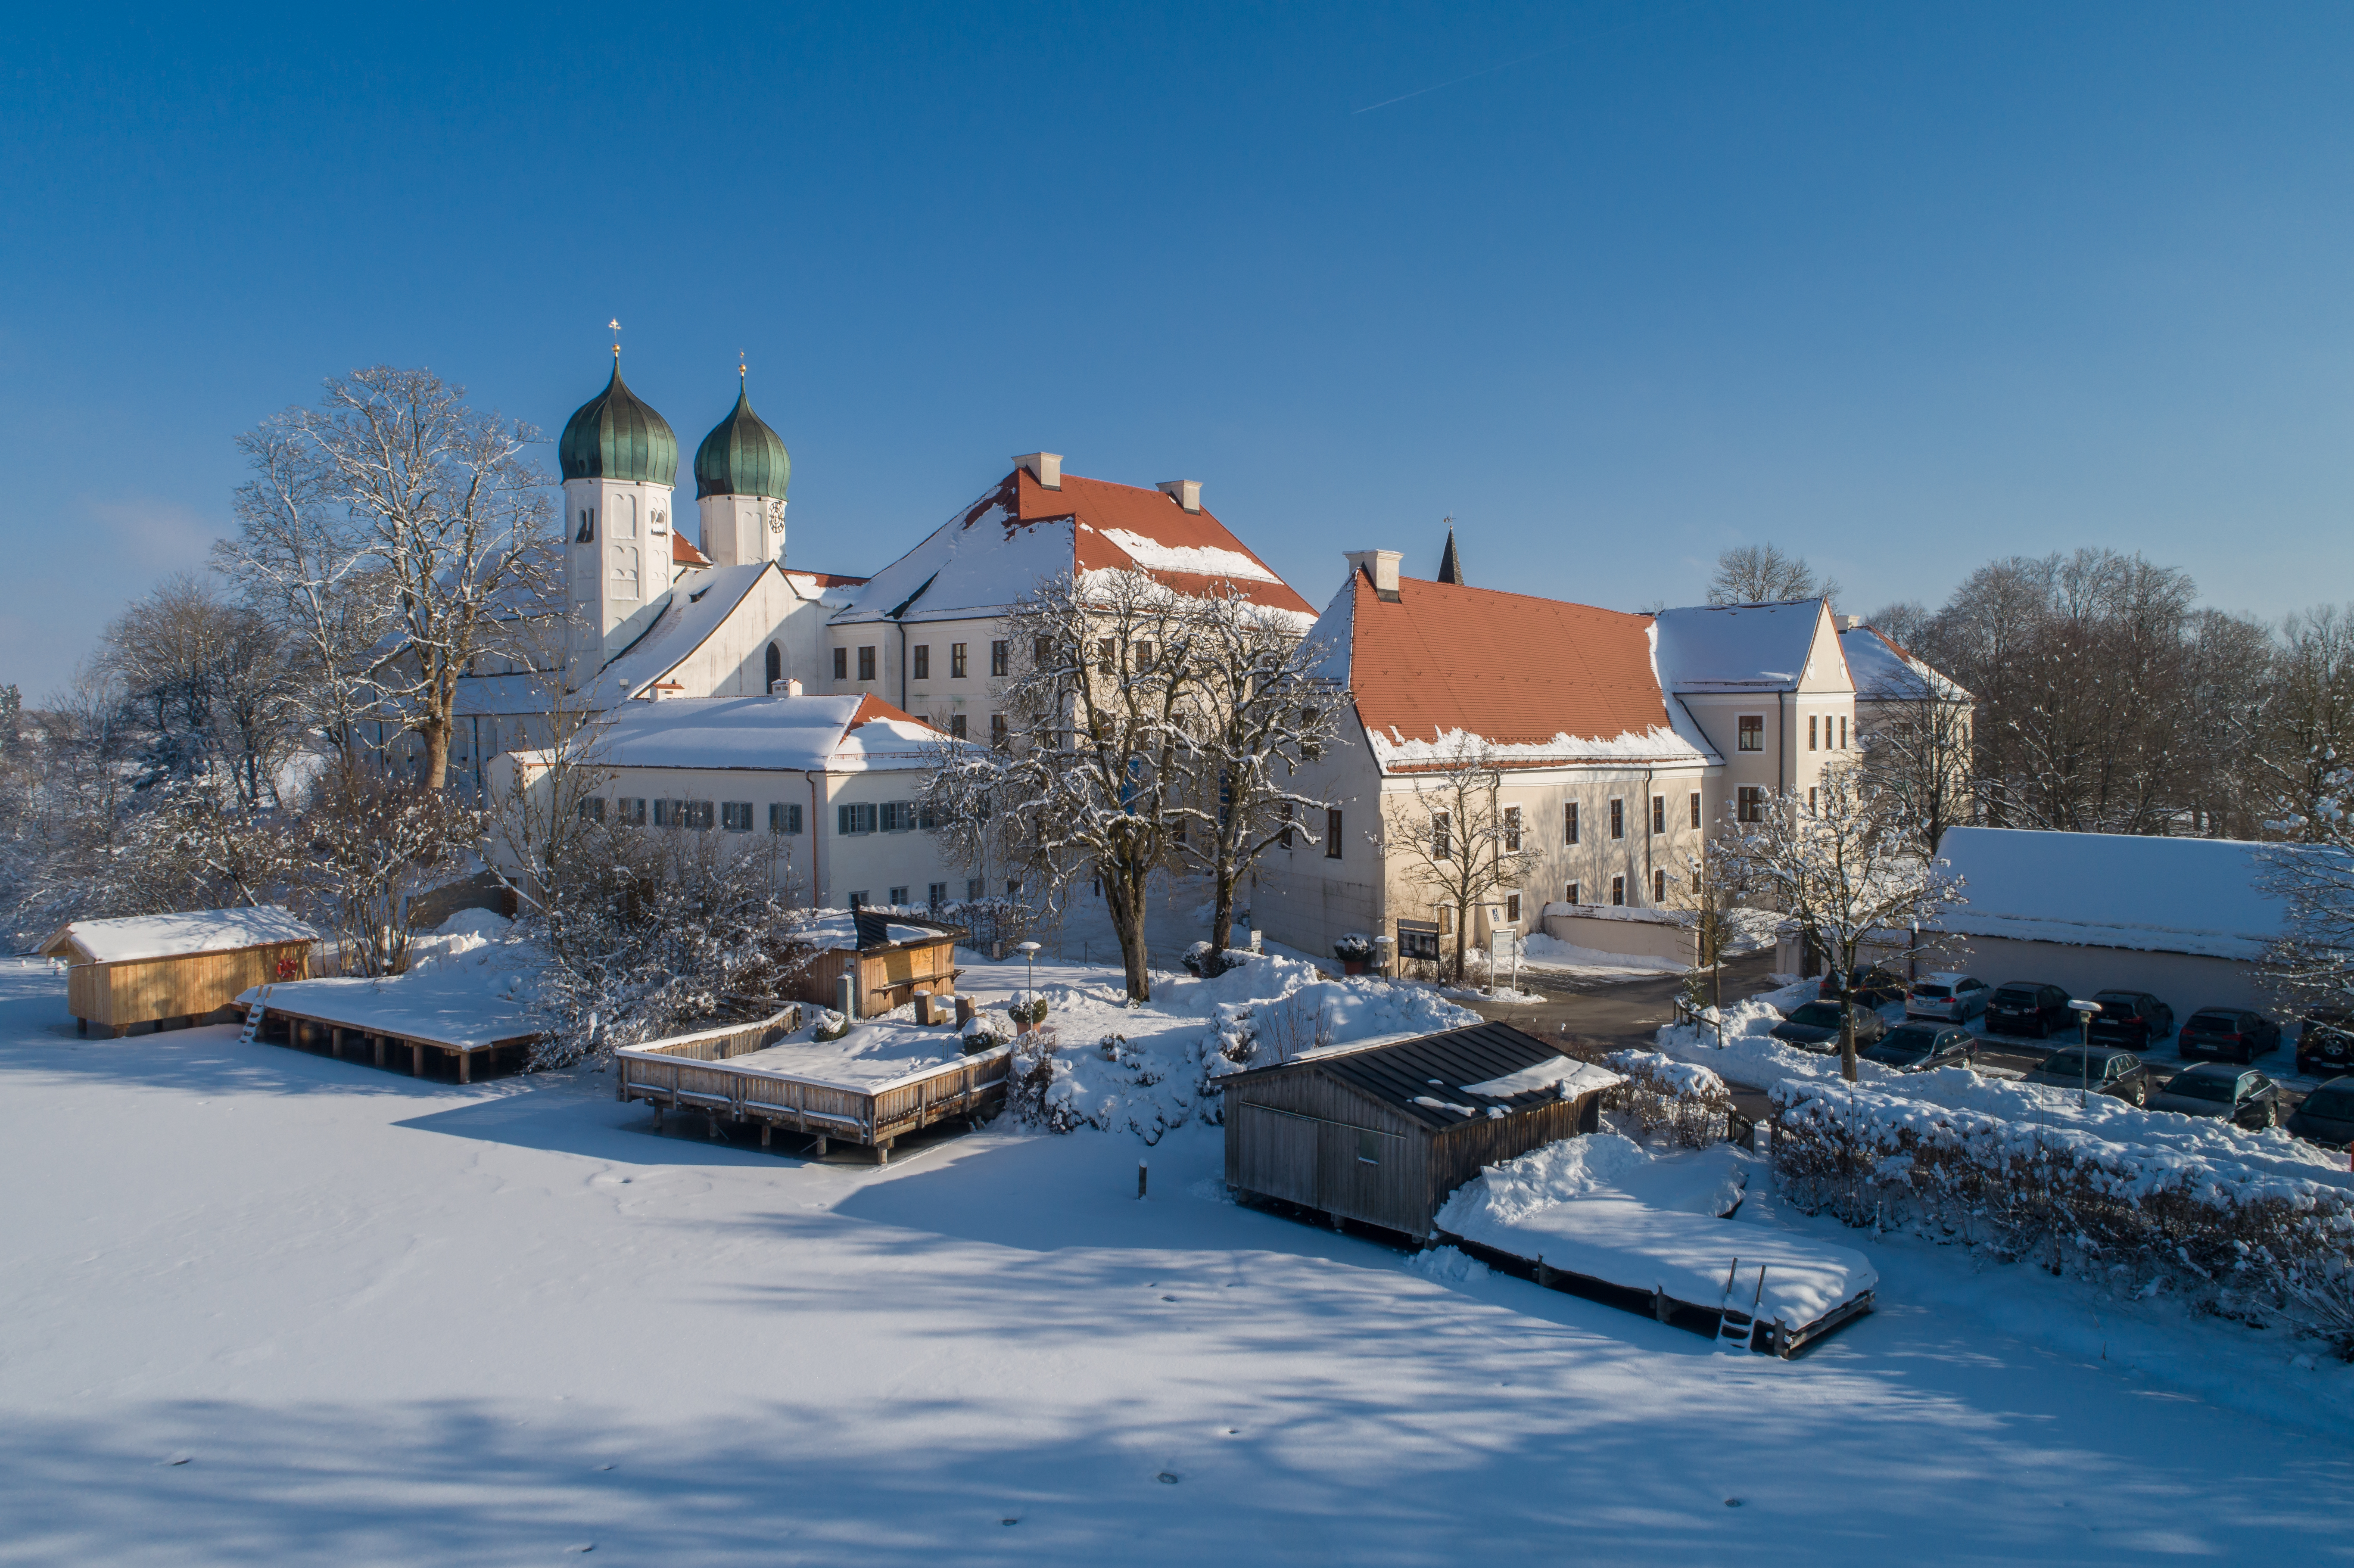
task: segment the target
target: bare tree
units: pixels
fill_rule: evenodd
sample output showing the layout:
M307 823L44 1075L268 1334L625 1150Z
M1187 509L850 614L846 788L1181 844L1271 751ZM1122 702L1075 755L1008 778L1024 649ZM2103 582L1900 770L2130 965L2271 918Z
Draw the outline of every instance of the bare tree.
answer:
M1725 947L1737 934L1733 916L1748 895L1739 859L1705 843L1700 849L1681 853L1682 873L1670 877L1668 904L1680 922L1694 931L1696 969L1685 986L1686 1003L1696 1011L1703 1005L1722 1007L1722 967Z
M1721 553L1707 589L1707 601L1712 604L1746 604L1811 599L1836 601L1840 588L1835 580L1817 574L1801 556L1787 554L1771 543L1731 547Z
M318 408L289 408L241 440L255 475L239 493L241 536L224 545L222 565L241 586L281 607L315 662L328 723L351 748L361 723L371 718L419 735L423 745L422 784L437 791L445 783L459 679L479 655L502 652L499 644L516 602L553 599L555 560L546 476L525 454L538 434L530 425L476 411L430 371L376 366L329 380Z
M1833 956L1841 979L1840 1070L1850 1082L1858 1075L1851 1006L1861 951L1873 938L1917 927L1960 900L1961 880L1918 851L1919 830L1906 819L1903 806L1875 787L1855 763L1837 762L1824 768L1811 805L1796 793L1776 793L1758 821L1727 822L1719 842L1753 894L1794 919Z
M186 572L173 575L115 618L102 635L101 665L121 682L129 715L144 727L144 783L217 777L251 807L276 800L280 772L299 744L301 706L279 632L252 607L229 601L212 580Z
M1407 879L1427 889L1431 904L1451 911L1454 928L1453 979L1463 983L1470 915L1495 892L1516 882L1523 858L1521 824L1500 802L1501 773L1484 741L1458 735L1445 758L1421 771L1382 829Z
M1172 803L1180 859L1207 874L1214 894L1211 948L1214 962L1230 947L1236 891L1268 849L1297 837L1320 843L1328 799L1301 791L1293 783L1297 770L1332 744L1351 694L1315 673L1325 654L1322 647L1304 642L1289 613L1254 603L1227 588L1191 603L1193 689L1186 705L1185 789Z
M1869 708L1870 725L1861 741L1861 765L1868 782L1916 835L1914 848L1925 857L1935 855L1947 827L1978 820L1978 789L1973 768L1974 708L1970 694L1923 662L1907 659L1893 675L1893 685L1859 694L1859 708Z

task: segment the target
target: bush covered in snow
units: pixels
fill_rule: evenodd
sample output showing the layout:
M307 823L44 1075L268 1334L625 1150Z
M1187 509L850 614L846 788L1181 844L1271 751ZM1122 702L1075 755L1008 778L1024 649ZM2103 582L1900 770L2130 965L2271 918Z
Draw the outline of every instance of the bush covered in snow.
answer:
M1725 1140L1730 1131L1733 1101L1723 1080L1709 1069L1649 1052L1619 1049L1602 1055L1601 1062L1622 1075L1622 1082L1604 1093L1603 1105L1647 1136L1662 1129L1680 1146L1697 1149Z

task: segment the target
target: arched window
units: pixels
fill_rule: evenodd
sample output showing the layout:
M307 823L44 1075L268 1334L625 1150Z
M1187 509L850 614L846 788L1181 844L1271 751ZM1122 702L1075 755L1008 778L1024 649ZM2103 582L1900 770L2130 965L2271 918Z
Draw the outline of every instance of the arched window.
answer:
M767 645L765 662L766 681L767 688L772 690L783 678L783 664L780 649L774 641Z

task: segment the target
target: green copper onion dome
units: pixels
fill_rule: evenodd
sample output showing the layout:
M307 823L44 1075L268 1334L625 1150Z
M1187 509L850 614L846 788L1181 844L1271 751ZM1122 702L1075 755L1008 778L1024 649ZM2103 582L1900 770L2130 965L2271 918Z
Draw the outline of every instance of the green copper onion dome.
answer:
M678 449L675 434L662 416L633 395L620 377L618 354L608 387L572 415L560 437L558 456L563 479L600 478L672 485L676 477Z
M734 494L786 500L791 462L782 440L751 410L747 394L739 387L739 397L730 414L707 435L696 450L694 465L697 497Z

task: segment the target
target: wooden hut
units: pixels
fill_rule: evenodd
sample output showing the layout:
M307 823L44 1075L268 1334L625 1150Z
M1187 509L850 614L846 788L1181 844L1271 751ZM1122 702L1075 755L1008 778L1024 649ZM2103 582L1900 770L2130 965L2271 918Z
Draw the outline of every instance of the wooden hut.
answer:
M94 1023L118 1038L138 1022L193 1022L232 1006L239 994L258 984L306 978L317 933L281 906L260 906L70 922L40 947L41 955L69 961L68 1002L83 1033Z
M875 1017L910 1001L918 991L942 997L953 996L959 972L955 952L962 930L886 911L854 910L846 922L839 916L821 920L814 933L820 950L800 975L799 999L825 1007L835 1007L841 977L855 976L857 1017Z
M1449 1193L1489 1166L1598 1126L1600 1093L1619 1080L1616 1073L1563 1057L1548 1043L1505 1024L1488 1022L1395 1043L1331 1051L1225 1077L1225 1181L1241 1193L1279 1200L1421 1239L1431 1236L1435 1216Z

